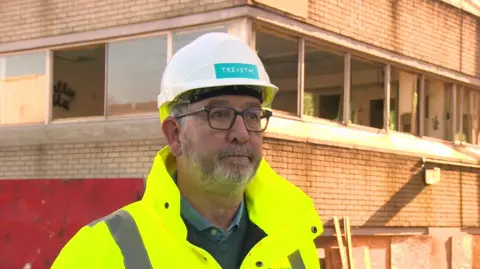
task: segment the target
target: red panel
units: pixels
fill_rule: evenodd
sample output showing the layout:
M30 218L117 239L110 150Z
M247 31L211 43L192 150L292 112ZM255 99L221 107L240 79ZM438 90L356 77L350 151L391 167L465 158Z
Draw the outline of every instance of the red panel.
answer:
M32 269L45 269L49 268L63 246L81 227L96 219L101 217L123 206L141 198L143 191L143 179L93 179L61 180L57 179L49 180L43 179L39 180L0 180L0 269L17 269L28 268L29 263Z

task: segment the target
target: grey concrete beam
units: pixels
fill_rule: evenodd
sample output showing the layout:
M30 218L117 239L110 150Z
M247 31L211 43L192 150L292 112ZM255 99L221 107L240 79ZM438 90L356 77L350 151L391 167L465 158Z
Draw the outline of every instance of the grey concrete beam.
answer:
M106 120L75 122L66 122L44 125L44 124L25 126L0 127L0 146L10 146L67 143L97 142L110 141L143 140L141 139L163 139L163 135L158 117L151 117L149 118L123 119L119 120Z

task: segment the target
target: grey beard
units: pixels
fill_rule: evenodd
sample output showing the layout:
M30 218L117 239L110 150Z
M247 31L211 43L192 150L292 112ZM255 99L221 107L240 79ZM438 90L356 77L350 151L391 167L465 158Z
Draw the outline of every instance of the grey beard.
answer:
M188 161L192 171L200 174L200 179L199 186L205 191L228 196L236 195L243 192L255 174L260 163L260 159L256 160L254 153L250 149L243 147L233 146L219 154L219 157L222 157L240 154L250 156L255 162L252 168L248 172L243 173L232 171L226 171L220 167L218 163L213 162L195 153L188 138L182 140L182 152L184 156Z

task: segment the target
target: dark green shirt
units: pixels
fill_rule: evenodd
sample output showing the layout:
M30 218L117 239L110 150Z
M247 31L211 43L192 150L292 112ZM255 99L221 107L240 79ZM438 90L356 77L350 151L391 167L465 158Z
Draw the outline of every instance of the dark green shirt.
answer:
M200 215L182 195L181 200L181 214L188 230L188 239L191 243L208 251L224 269L231 269L238 268L243 258L242 250L244 245L244 240L249 224L248 214L246 213L244 201L242 201L238 210L229 228L225 231L211 223ZM176 182L176 177L173 178Z
M191 243L208 251L224 269L238 269L243 259L245 253L243 253L244 249L244 241L246 237L248 225L249 225L248 214L242 214L238 226L228 237L224 238L217 233L216 235L212 235L212 231L216 230L216 227L212 227L202 230L197 229L184 217L185 222L188 230L188 239Z

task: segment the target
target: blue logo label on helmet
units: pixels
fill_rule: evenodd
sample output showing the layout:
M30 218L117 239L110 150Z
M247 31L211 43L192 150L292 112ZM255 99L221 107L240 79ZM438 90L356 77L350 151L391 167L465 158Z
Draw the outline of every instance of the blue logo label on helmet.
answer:
M259 75L257 66L252 64L236 63L221 63L217 64L214 64L215 72L217 79L236 78L259 79Z

